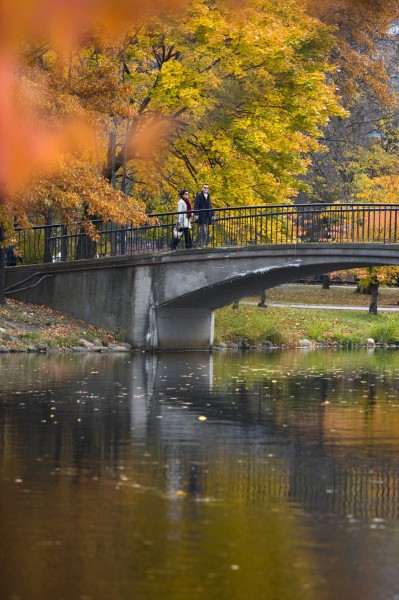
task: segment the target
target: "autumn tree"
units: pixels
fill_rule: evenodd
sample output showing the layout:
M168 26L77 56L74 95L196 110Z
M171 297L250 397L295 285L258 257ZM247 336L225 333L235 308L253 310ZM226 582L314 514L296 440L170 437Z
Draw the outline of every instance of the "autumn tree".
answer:
M392 266L388 267L369 267L362 269L355 269L354 271L358 279L360 288L362 289L366 289L371 293L371 298L369 308L369 313L375 315L377 314L378 304L378 291L380 286L386 286L398 283L397 282L399 277L399 266Z
M386 61L382 49L384 43L391 44L391 29L394 23L399 17L399 0L306 0L309 13L334 29L335 35L335 42L332 49L330 59L338 68L334 75L335 81L342 89L344 96L344 101L347 106L354 106L358 98L366 94L385 103L389 102L389 78Z
M299 200L303 202L396 202L397 176L398 161L397 156L398 105L397 66L398 57L397 34L397 21L399 17L399 2L395 0L308 0L308 9L310 13L334 29L335 42L329 60L337 67L333 74L334 80L341 93L343 105L348 111L347 119L332 119L324 131L323 142L328 151L323 153L315 153L312 157L312 163L305 179L307 185L306 192L300 194ZM364 288L371 284L374 292L379 280L391 281L392 270L381 267L374 271L361 271L361 281Z
M221 205L288 201L296 194L300 184L297 175L305 172L309 162L309 153L320 148L318 141L322 127L333 114L343 114L337 102L334 88L327 79L328 65L325 59L332 41L329 29L305 13L296 0L272 2L250 0L238 9L219 1L190 0L183 17L170 12L146 20L130 30L117 46L93 42L71 61L58 86L66 86L70 95L79 103L91 104L95 96L88 98L85 82L97 81L97 73L102 72L101 85L115 90L110 97L120 96L123 100L119 108L108 113L111 118L103 121L107 130L107 147L100 148L99 155L106 160L102 175L116 186L145 196L170 197L184 184L194 191L202 180L208 180Z
M334 80L340 91L343 104L348 111L348 117L344 119L332 119L324 132L323 142L328 149L326 153L315 153L312 158L312 166L306 179L308 184L307 193L301 196L302 201L330 202L341 201L353 201L352 190L353 175L352 170L358 154L364 148L368 146L370 140L382 135L382 130L386 127L397 128L397 85L395 81L398 57L395 22L399 17L399 2L395 0L385 2L378 0L308 0L308 10L323 22L334 28L335 41L329 60L337 67L333 74Z
M327 62L333 41L330 27L309 14L298 0L248 0L241 6L221 0L189 0L179 14L169 7L137 17L138 4L121 2L93 2L90 10L85 2L75 2L72 10L66 0L52 1L40 0L32 7L28 0L23 0L17 17L10 0L6 0L2 9L0 57L0 74L3 90L0 128L3 144L0 174L2 205L0 218L7 238L16 217L21 224L32 219L75 218L81 209L84 217L97 216L141 222L143 211L137 197L170 198L183 183L194 190L206 177L220 205L290 201L301 186L298 176L307 170L310 153L319 151L321 128L332 116L344 114L338 103L332 69ZM101 176L114 190L104 188Z
M72 186L73 192L64 194L61 204L64 215L70 207L73 215L77 202L67 203L78 194L82 199L82 205L88 214L100 207L105 217L109 208L115 218L115 205L124 203L122 212L125 219L127 210L132 219L142 219L141 203L128 202L120 195L104 189L104 183L96 172L98 166L93 158L96 148L92 138L99 131L94 108L85 109L84 103L76 102L71 94L53 84L52 79L57 70L63 80L70 57L81 51L96 29L107 30L111 40L119 29L135 21L143 12L143 4L133 0L127 3L122 0L84 2L79 0L71 4L68 0L20 0L17 11L12 0L3 0L0 10L0 79L2 87L0 102L0 302L4 304L4 247L12 237L14 222L27 223L35 209L29 202L35 185L31 176L40 173L40 177L47 178L46 184L36 176L36 184L43 189L47 185L60 197L70 186L65 184L65 171L69 168L73 180L72 165L85 154L86 167ZM86 95L95 97L99 90L86 85ZM167 3L156 0L151 4L155 8ZM103 194L108 202L98 201L99 194ZM51 192L46 199L45 205L49 203Z

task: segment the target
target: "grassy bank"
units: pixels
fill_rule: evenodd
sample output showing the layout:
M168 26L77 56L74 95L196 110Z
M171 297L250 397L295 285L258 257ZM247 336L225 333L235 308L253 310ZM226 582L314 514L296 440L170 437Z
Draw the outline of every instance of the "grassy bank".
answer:
M215 319L215 343L246 343L250 345L267 345L293 347L300 345L300 340L306 339L312 342L327 345L339 344L347 347L366 345L368 338L372 338L376 343L387 344L399 344L399 317L395 314L382 313L376 316L372 316L365 312L325 310L311 309L307 310L284 307L273 307L262 309L255 306L242 305L236 310L228 307L218 310Z
M367 307L370 299L368 295L354 294L354 288L336 286L324 291L320 286L298 285L285 285L267 292L268 309L256 307L259 297L249 298L239 303L238 310L228 306L215 312L215 339L216 343L296 347L304 339L325 345L361 346L367 344L367 339L372 338L377 344L399 344L399 313L385 313L381 311L377 316L370 316L367 312L355 311L304 309L271 305L271 304L336 305ZM50 309L9 300L6 305L0 307L0 352L14 351L63 350L82 348L95 344L95 351L120 346L122 339L114 332L93 326ZM382 288L379 300L380 307L396 307L399 299L399 288Z
M378 344L399 344L399 313L381 313L374 317L363 311L303 309L269 305L275 303L367 307L370 300L370 296L354 293L354 289L338 286L323 291L320 286L288 285L268 291L266 300L269 306L265 309L241 301L237 310L229 306L216 311L215 324L215 343L265 345L292 347L300 345L300 340L306 339L313 343L328 345L338 344L346 347L367 345L367 341L370 337ZM395 288L381 289L379 300L379 307L395 307L399 298L399 289ZM246 299L255 302L260 298Z
M96 327L48 308L26 304L9 299L5 305L0 305L0 352L15 351L28 351L65 350L73 348L84 348L85 343L88 348L92 343L98 350L120 345L114 333L108 330Z

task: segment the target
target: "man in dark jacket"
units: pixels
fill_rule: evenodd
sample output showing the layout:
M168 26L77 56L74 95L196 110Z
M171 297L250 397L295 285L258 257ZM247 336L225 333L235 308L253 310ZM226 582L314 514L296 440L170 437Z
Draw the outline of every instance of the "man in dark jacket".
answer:
M209 192L209 185L204 184L201 191L196 195L194 207L194 218L198 225L198 233L194 245L197 247L203 247L207 245L209 240L209 226L213 219L214 215L211 202L211 198Z

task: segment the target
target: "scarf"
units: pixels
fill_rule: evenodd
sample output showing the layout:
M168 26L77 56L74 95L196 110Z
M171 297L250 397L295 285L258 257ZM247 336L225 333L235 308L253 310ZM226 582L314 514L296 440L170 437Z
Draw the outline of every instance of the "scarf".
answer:
M192 207L190 201L187 199L184 200L187 206L187 217L190 219L192 216Z

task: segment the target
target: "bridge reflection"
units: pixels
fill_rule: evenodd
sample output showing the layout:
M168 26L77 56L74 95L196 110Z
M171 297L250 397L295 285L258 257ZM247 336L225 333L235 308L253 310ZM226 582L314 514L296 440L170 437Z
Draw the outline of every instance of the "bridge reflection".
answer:
M17 465L26 480L39 472L46 478L49 462L53 475L73 477L77 481L88 478L120 478L121 469L128 470L138 485L163 489L167 493L183 493L194 499L229 497L237 503L263 502L267 505L282 500L298 506L312 514L331 514L348 517L399 518L399 472L396 447L399 418L394 404L398 391L398 371L394 355L382 352L371 357L363 355L363 365L356 366L346 353L273 353L266 355L208 355L170 354L124 357L78 356L36 357L1 357L0 368L6 374L0 386L1 466L5 478Z

